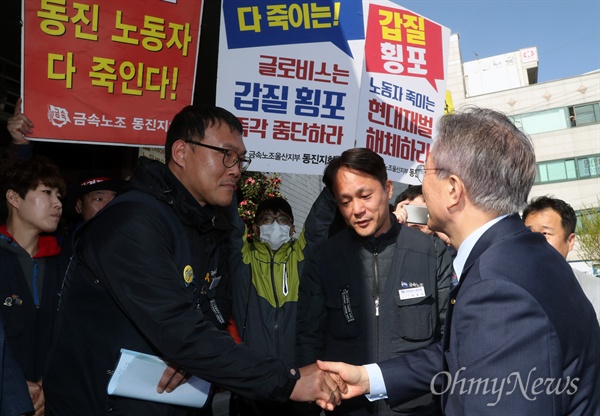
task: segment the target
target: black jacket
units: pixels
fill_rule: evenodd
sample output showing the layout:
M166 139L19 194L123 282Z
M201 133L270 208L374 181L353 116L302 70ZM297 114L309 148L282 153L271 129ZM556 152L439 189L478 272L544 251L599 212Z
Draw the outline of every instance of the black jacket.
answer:
M347 228L323 243L314 255L308 258L301 281L298 305L297 344L298 365L304 365L317 359L348 362L357 365L376 362L427 346L441 339L452 274L451 259L441 241L416 230L399 224L392 215L392 229L376 238L364 238ZM393 414L384 403L369 403L363 396L345 402L335 410L335 414L370 415ZM421 400L393 410L403 414L437 414L430 394Z
M60 289L66 266L66 260L58 254L34 259L10 237L0 233L0 303L0 311L5 323L6 348L10 348L26 379L37 382L42 377L53 335ZM37 293L31 289L36 281ZM43 237L46 239L55 241L53 237Z
M125 399L107 395L106 388L122 348L158 355L213 383L226 386L236 393L262 399L285 400L293 389L296 377L290 376L290 369L279 361L265 358L261 353L236 344L228 334L214 327L228 320L229 312L225 310L222 291L228 279L223 244L230 230L229 221L224 211L210 206L201 207L163 164L142 157L129 188L86 224L76 238L73 260L67 274L59 316L59 332L45 381L47 415L75 415L178 415L181 409L157 403ZM137 193L136 198L129 197L131 191Z

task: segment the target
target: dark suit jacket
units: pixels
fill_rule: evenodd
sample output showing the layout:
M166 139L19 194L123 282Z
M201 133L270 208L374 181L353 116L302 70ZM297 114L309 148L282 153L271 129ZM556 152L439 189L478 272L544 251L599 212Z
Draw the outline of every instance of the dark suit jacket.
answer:
M574 277L569 265L541 234L530 232L516 214L498 222L483 234L469 255L458 286L453 290L446 318L446 328L442 342L425 349L380 363L392 407L431 388L442 394L442 403L445 415L528 415L558 416L563 415L600 415L600 330L592 307Z

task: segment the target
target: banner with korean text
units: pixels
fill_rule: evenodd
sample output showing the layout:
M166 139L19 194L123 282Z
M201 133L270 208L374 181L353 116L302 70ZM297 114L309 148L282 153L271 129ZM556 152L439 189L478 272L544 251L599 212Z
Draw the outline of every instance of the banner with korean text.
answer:
M438 24L388 1L372 0L369 6L365 46L365 65L361 81L361 92L356 131L357 147L366 147L380 154L386 162L389 178L395 181L410 184L418 184L415 174L416 167L424 164L434 136L434 124L444 113L446 97L446 86L445 71L449 46L450 30Z
M356 119L364 50L364 6L362 1L223 0L222 9L217 90L217 104L231 111L239 117L244 127L244 142L253 161L250 169L261 171L321 174L327 162L346 149L354 147Z
M23 60L22 83L23 111L35 124L35 139L142 146L163 146L170 119L184 106L192 103L198 49L202 2L175 0L48 0L23 0Z
M424 160L431 145L435 120L443 114L445 93L445 69L450 35L449 30L390 1L315 1L291 0L281 1L223 0L217 91L217 104L235 113L244 125L244 141L252 160L252 170L293 173L320 174L330 159L353 147L369 147L385 158L390 180L414 184L414 168Z

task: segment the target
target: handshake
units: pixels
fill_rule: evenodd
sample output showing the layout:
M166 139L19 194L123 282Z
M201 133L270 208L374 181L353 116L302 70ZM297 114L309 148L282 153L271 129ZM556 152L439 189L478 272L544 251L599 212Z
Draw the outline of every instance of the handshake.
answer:
M331 362L317 361L316 363L300 368L301 377L297 382L289 399L300 402L314 402L322 408L330 411L340 404L342 399L347 399L368 393L370 389L369 379L368 374L364 366L356 366L338 362Z
M340 404L342 399L348 399L370 392L369 376L364 366L356 366L339 362L333 362L317 361L317 362L299 369L301 377L296 383L290 396L291 400L299 402L314 402L323 409L331 411ZM184 383L192 375L181 369L177 365L171 364L165 370L157 387L157 393L170 392L176 389L180 384Z

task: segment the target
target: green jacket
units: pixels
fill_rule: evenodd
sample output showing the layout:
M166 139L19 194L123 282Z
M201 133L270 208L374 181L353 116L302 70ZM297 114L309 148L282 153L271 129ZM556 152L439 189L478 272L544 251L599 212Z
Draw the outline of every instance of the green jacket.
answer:
M306 251L315 247L321 241L327 238L329 227L335 215L335 202L329 190L323 190L312 206L304 227L298 238L286 243L274 254L268 244L263 242L248 242L246 228L242 220L237 215L234 221L236 234L232 240L232 289L233 317L243 342L255 349L259 349L271 357L278 358L289 364L295 362L296 323L298 292Z
M297 239L284 244L275 254L268 244L263 242L255 242L249 243L244 235L244 245L242 249L242 259L245 264L249 265L252 271L252 282L257 294L274 308L283 308L286 303L298 301L298 287L300 276L299 270L302 266L304 258L303 251L306 245L305 232L304 227Z

